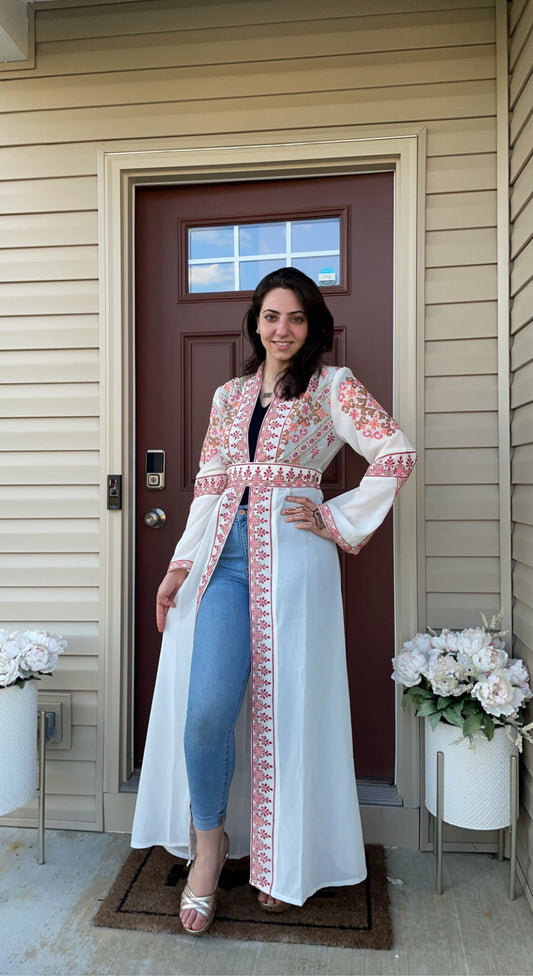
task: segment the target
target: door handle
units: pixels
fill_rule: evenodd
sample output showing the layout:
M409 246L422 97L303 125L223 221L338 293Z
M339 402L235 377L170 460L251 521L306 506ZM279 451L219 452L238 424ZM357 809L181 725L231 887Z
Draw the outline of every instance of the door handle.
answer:
M153 508L144 515L144 522L148 527L156 529L160 528L166 523L166 516L163 510L159 508Z

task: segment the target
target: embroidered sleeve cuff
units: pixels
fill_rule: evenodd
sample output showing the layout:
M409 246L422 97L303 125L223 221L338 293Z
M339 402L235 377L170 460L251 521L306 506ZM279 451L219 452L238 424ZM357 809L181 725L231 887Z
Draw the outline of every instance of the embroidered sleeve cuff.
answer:
M191 569L193 564L192 561L184 559L180 559L176 560L172 560L168 566L167 572L177 569L186 569L188 573Z
M369 539L364 540L356 546L352 546L340 533L337 526L331 511L326 503L319 506L320 511L327 529L338 546L349 554L357 555Z
M222 474L218 475L197 476L194 489L194 498L198 497L202 495L221 495L225 491L227 484L227 475Z
M381 457L371 464L365 473L365 477L372 478L395 478L396 482L395 499L409 477L415 465L417 458L415 451L403 451Z

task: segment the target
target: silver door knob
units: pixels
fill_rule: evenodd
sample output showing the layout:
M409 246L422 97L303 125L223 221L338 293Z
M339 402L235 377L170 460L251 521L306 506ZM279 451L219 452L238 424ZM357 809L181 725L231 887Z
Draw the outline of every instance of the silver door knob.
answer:
M166 518L164 511L158 508L153 508L144 515L144 523L151 528L161 528L165 524Z

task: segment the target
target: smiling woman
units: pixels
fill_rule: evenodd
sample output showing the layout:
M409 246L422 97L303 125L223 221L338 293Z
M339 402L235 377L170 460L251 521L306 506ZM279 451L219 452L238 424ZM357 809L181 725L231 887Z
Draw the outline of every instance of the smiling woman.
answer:
M244 375L253 375L264 362L261 392L277 390L283 399L298 396L306 390L311 377L321 363L323 354L331 350L333 342L333 318L314 282L299 270L287 267L267 275L256 288L251 305L246 316L246 329L253 348L253 354L244 365Z
M414 465L415 455L403 432L346 367L325 367L321 359L333 344L333 317L314 281L292 266L268 274L256 288L245 321L253 352L240 375L216 390L187 525L157 593L156 618L164 637L141 775L132 839L133 847L163 846L177 854L189 846L191 816L193 865L181 901L181 917L186 932L197 936L207 931L215 915L217 881L226 857L250 853L251 879L263 909L274 913L302 903L320 887L357 884L367 875L354 772L338 549L357 555L384 518ZM370 464L360 484L325 503L320 488L322 473L346 442ZM250 676L250 709L241 709Z
M272 387L269 394L270 397L279 372L290 363L304 345L308 334L308 324L306 315L296 294L289 289L277 288L265 294L258 320L257 332L266 351L266 359L263 380L262 390Z

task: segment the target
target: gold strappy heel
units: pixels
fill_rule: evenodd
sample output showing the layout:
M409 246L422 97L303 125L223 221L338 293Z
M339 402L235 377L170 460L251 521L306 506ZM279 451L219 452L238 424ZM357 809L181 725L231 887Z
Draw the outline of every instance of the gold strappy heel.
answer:
M206 917L206 921L203 927L199 929L193 929L189 928L182 922L183 927L186 932L194 936L200 936L206 933L212 924L216 910L216 891L222 870L229 855L229 840L226 834L224 834L226 841L226 850L218 874L215 885L215 889L212 894L205 896L195 896L187 882L181 896L180 903L180 913L184 910L193 910Z

